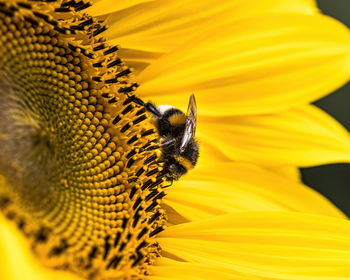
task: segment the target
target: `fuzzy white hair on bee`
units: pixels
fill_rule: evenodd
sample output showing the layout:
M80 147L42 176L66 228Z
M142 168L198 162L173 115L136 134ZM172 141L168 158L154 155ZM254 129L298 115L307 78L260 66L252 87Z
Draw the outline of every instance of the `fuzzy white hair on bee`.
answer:
M161 114L163 114L167 111L172 109L176 107L169 105L158 105L157 108Z

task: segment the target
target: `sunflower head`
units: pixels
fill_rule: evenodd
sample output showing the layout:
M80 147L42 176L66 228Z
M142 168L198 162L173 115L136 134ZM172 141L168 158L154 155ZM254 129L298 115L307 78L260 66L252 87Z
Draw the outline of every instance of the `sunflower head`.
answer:
M49 1L53 3L33 2L0 1L0 171L3 176L0 191L0 207L7 217L14 221L29 240L34 251L44 263L52 267L74 271L85 277L128 277L148 273L146 268L159 254L160 248L152 237L164 229L165 215L159 206L165 194L162 188L164 179L159 175L162 170L159 149L146 149L150 144L158 141L158 133L144 107L132 102L137 84L129 82L130 71L118 57L117 46L108 45L101 34L106 28L103 23L82 12L91 4L83 1Z

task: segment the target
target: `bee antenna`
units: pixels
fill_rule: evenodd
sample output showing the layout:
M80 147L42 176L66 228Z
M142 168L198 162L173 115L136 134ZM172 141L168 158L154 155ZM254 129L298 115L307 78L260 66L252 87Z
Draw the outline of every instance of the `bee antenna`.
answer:
M139 105L144 106L147 110L153 114L158 117L161 117L161 113L160 112L152 103L148 102L146 103L142 100L141 99L134 96L130 96L131 99L132 97L132 101Z

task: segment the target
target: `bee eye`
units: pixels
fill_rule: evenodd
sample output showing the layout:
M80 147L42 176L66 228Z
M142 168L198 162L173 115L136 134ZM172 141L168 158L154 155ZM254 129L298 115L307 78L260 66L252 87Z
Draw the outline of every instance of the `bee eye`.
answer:
M169 170L173 170L171 171L175 170L175 164L171 164L169 168L171 169Z

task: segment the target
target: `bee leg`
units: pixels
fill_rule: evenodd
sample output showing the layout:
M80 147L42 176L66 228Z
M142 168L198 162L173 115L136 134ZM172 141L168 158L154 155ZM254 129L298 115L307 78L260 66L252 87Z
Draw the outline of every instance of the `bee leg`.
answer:
M155 150L161 147L159 146L161 145L155 145L150 147L149 147L145 150L149 151L151 150Z
M147 150L153 150L157 149L161 147L164 147L172 145L174 143L175 143L176 140L175 139L171 139L171 140L166 141L162 143L159 145L155 145L147 148Z
M161 113L160 112L152 103L148 102L146 103L140 99L134 96L132 98L135 103L145 107L147 110L153 114L158 117L161 117Z

